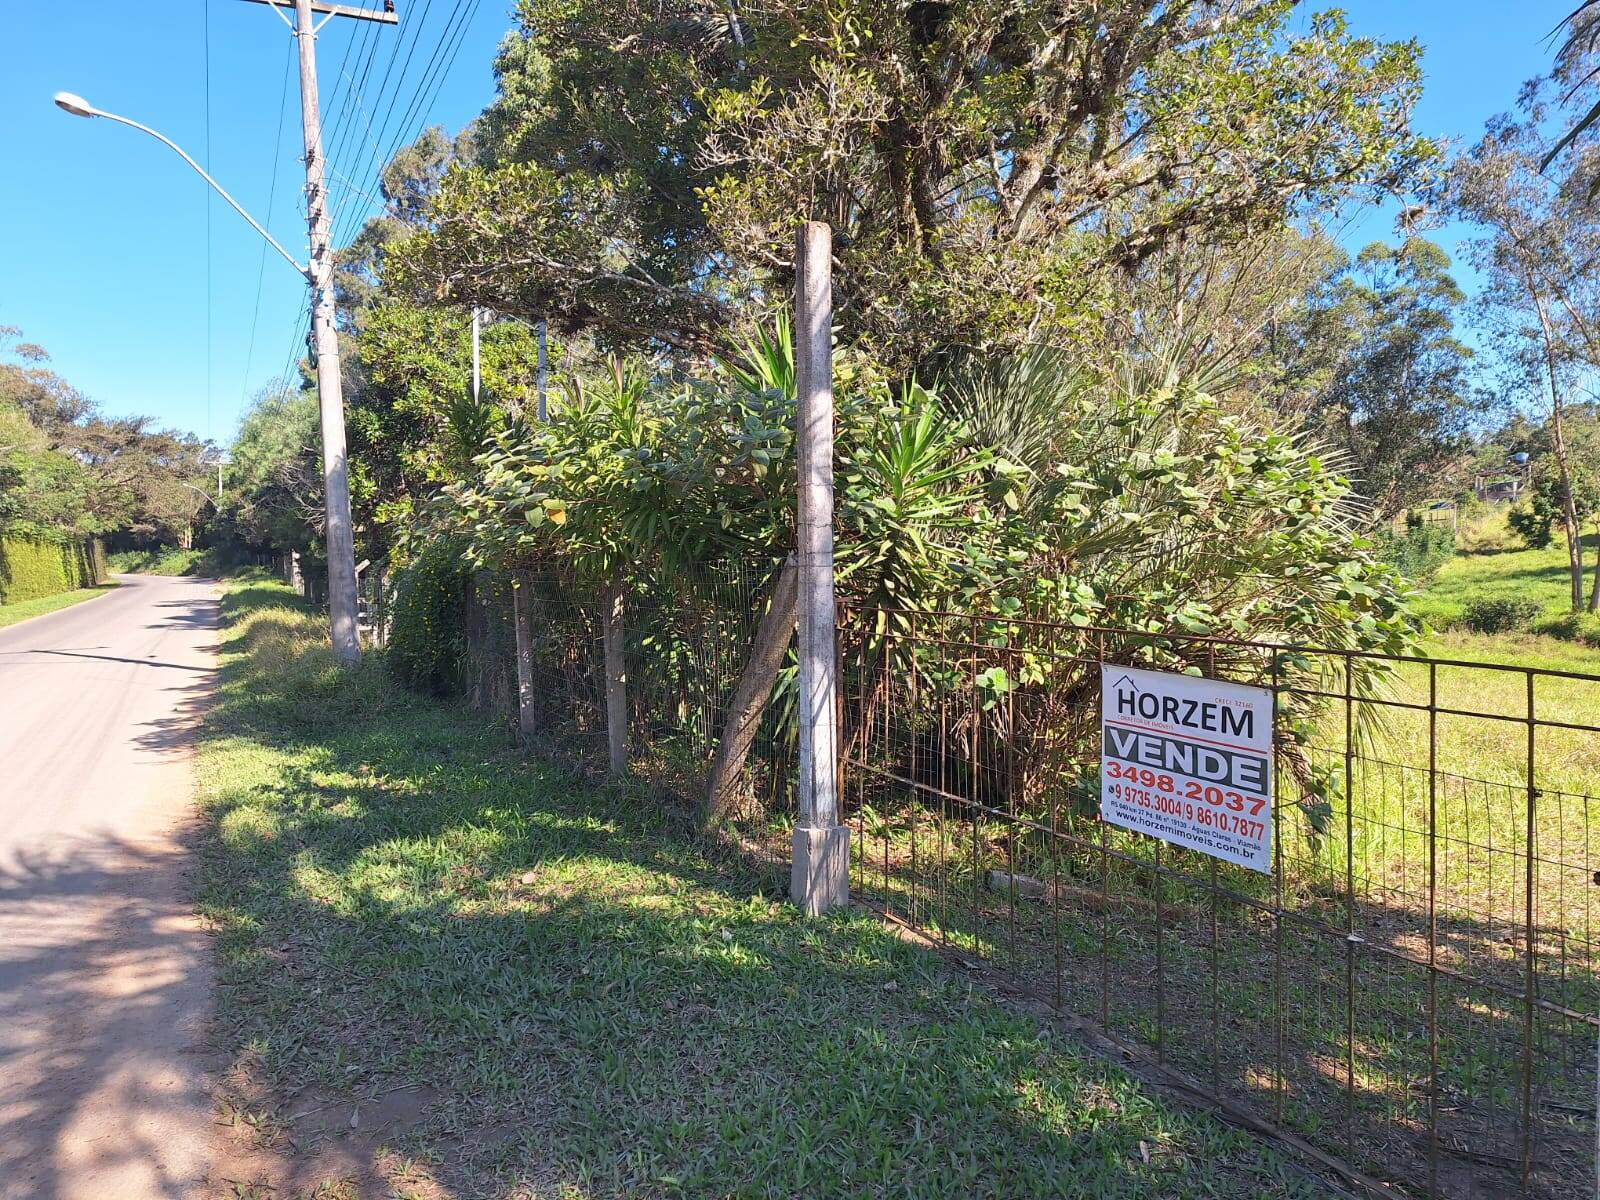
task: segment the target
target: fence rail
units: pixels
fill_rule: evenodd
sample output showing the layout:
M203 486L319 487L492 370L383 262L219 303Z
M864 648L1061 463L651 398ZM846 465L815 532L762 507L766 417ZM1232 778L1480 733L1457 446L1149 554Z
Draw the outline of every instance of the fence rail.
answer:
M1359 1185L1391 1196L1566 1198L1596 1195L1596 1052L1600 1026L1600 843L1593 783L1600 771L1600 676L1461 659L1409 659L1213 636L1061 625L1003 617L842 607L839 619L843 802L853 833L854 893L893 918L1098 1030L1124 1050L1250 1125L1272 1129ZM1099 818L1099 665L1108 661L1269 687L1275 700L1272 870L1261 874L1107 824ZM641 570L624 612L633 769L664 790L697 797L761 612L773 564L729 564L698 576ZM529 573L540 733L604 761L604 694L598 600L569 576ZM482 574L473 585L469 692L479 705L514 723L517 697L508 581ZM750 802L758 812L793 812L793 666L781 674L748 768Z
M1074 1015L1215 1103L1291 1136L1356 1182L1380 1192L1448 1197L1596 1195L1596 1048L1600 1025L1595 902L1600 841L1591 818L1600 677L1461 660L1421 660L1203 636L1055 625L1006 618L877 610L844 612L840 632L846 680L845 794L855 832L855 890L891 915ZM1188 672L1271 688L1277 713L1273 870L1264 875L1104 823L1098 816L1098 691L1100 662Z

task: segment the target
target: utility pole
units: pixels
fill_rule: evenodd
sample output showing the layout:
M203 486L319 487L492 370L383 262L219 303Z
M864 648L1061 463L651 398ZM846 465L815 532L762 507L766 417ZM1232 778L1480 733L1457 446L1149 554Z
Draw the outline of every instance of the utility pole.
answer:
M832 372L831 227L824 222L807 222L798 230L795 257L795 361L797 392L797 453L799 804L792 845L791 894L796 905L811 916L848 902L849 830L839 822L836 621L833 531L834 402Z
M306 0L252 0L267 5L288 23L283 9L293 9L295 19L290 28L297 41L306 177L307 218L311 242L308 276L323 450L330 624L333 649L337 660L350 665L359 659L358 605L339 347L335 323L331 237L316 68L315 39L321 27L336 16L392 24L398 22L391 2L381 11ZM322 14L322 22L313 23L313 13Z
M542 424L548 421L547 408L547 391L548 373L547 350L547 322L541 319L537 327L537 404L536 409L538 421Z

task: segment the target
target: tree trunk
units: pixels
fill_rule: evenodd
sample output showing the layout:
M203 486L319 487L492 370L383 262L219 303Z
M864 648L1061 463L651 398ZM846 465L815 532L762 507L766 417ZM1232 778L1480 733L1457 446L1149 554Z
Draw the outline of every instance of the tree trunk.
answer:
M603 598L603 646L606 710L610 775L619 779L626 775L628 766L627 745L627 697L624 650L624 597L620 575L609 587Z
M525 744L535 730L535 717L533 701L533 667L530 582L525 571L515 571L512 576L512 603L516 650L516 663L518 694L518 738Z
M1562 510L1562 522L1568 548L1571 612L1581 612L1584 602L1584 589L1581 532L1572 487L1555 355L1555 334L1541 295L1531 279L1525 279L1525 285L1534 301L1542 332L1545 362L1551 398L1551 416L1553 448L1558 468L1558 487Z
M708 826L725 819L736 801L746 762L797 623L798 581L798 560L794 554L788 555L772 584L769 600L744 667L737 682L709 772L704 818Z
M1600 518L1596 518L1596 554L1593 580L1588 603L1588 611L1592 613L1600 612Z

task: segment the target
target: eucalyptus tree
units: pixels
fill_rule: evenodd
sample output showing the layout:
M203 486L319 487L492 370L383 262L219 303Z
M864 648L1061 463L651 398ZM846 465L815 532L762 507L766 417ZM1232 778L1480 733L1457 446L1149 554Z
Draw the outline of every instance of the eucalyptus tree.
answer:
M1581 521L1574 498L1573 470L1566 431L1566 413L1575 393L1600 365L1600 216L1592 202L1589 185L1600 147L1589 147L1562 159L1557 168L1540 172L1550 145L1543 131L1550 114L1543 96L1551 84L1537 81L1525 89L1520 114L1493 118L1484 136L1453 168L1446 198L1451 212L1479 227L1481 235L1468 242L1468 255L1484 281L1475 312L1510 384L1529 396L1540 396L1549 421L1564 535L1568 547L1571 605L1576 612L1584 603Z

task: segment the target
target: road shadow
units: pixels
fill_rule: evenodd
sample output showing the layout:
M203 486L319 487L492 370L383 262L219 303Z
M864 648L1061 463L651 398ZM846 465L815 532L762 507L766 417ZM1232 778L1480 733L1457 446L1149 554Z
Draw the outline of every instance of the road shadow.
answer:
M208 989L210 947L182 892L184 848L178 841L134 843L107 836L15 856L0 874L0 1197L11 1200L83 1197L85 1184L103 1180L108 1197L119 1185L141 1180L146 1195L193 1196L204 1163L171 1151L175 1141L194 1141L194 1123L210 1121L210 1103L198 1054Z

